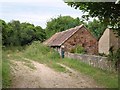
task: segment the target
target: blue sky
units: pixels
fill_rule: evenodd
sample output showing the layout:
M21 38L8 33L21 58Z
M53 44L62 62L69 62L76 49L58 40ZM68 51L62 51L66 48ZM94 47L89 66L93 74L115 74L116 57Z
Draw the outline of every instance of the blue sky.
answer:
M12 20L19 20L21 22L28 22L33 24L36 25L42 26L44 29L46 26L46 22L50 20L52 18L58 17L60 15L64 16L68 15L74 18L79 17L81 17L83 13L79 10L77 10L69 6L65 3L64 2L63 0L1 0L0 2L1 6L0 4L0 10L1 14L0 15L0 19L2 19L6 21L7 22L11 21Z

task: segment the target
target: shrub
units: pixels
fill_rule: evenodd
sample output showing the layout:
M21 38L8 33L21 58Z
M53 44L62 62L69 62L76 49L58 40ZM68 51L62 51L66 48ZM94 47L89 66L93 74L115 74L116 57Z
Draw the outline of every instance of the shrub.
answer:
M108 56L108 60L111 61L112 61L115 66L116 70L118 69L120 61L120 48L115 52L110 52L110 54Z
M108 60L112 61L116 61L115 62L119 60L120 58L120 48L115 52L110 52L110 54L108 56Z
M54 60L60 58L59 53L53 49L44 45L38 41L34 41L30 46L28 46L24 53L26 53L24 55L28 57L31 57L33 59L38 59L42 61L43 59L43 61L47 60L45 61L50 60Z
M84 54L85 52L85 50L82 46L78 45L74 48L70 50L72 51L69 52L73 53L77 53Z

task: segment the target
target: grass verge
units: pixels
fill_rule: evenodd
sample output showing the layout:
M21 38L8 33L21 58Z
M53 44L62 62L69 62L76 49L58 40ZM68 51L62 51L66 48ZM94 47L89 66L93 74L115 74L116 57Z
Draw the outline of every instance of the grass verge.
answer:
M2 61L0 61L0 90L2 87Z
M18 60L22 59L20 57L20 55L16 54L16 53L24 48L20 47L10 47L6 48L6 47L2 49L2 88L9 88L10 87L12 82L11 83L12 78L10 70L10 65L12 65L12 62L11 64L10 60L14 60L14 59Z
M89 76L94 79L97 83L108 88L118 88L118 75L116 73L112 73L107 71L100 70L102 69L95 68L89 65L79 61L79 60L64 58L66 59L64 59L60 62L62 63L72 68L73 68L78 71L84 74Z
M11 84L11 80L10 67L10 63L8 59L6 58L5 53L3 53L2 62L2 87L5 88L9 88L9 87Z
M67 65L67 66L72 68L84 74L89 76L94 79L97 83L108 88L117 88L118 86L118 75L115 74L117 73L113 73L106 71L100 70L102 69L95 68L84 63L77 60L67 58L61 59L60 58L59 54L53 50L47 47L42 45L41 43L35 42L25 50L24 55L28 57L26 58L32 58L32 59L37 61L41 63L44 63L53 68L59 71L65 72L67 70L61 66L56 64L57 63L61 63Z
M23 57L28 58L28 59L36 61L40 63L46 64L48 66L52 68L57 71L64 72L66 72L66 69L63 67L57 64L57 63L61 63L66 65L67 66L76 70L86 75L87 75L95 80L98 84L107 88L117 88L118 86L118 75L115 74L117 73L113 73L106 71L100 70L102 69L95 68L84 63L77 60L67 58L61 59L60 58L59 54L55 51L53 49L49 49L51 48L45 46L38 42L33 42L32 45L26 47L26 50L18 52L12 53L11 51L12 55L8 58L10 59L23 60L25 60L21 58Z
M48 66L52 68L56 71L64 72L67 70L65 68L57 64L56 61L57 63L60 58L59 54L55 51L54 50L49 48L50 47L43 46L41 43L37 42L33 42L32 45L28 46L26 50L24 52L23 56L30 59L34 60L40 63L46 64Z

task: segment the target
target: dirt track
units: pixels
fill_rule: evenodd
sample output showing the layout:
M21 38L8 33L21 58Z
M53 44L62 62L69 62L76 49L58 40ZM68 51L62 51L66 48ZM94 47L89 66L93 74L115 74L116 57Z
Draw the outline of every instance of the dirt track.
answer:
M11 70L13 78L12 83L12 87L10 88L99 88L99 86L97 86L93 79L87 78L89 77L84 76L81 74L75 73L77 72L71 69L68 69L70 68L63 65L63 67L65 67L69 70L71 71L69 73L57 72L43 64L37 63L39 62L32 61L30 62L34 65L35 69L32 69L24 64L27 62L20 61L16 61L12 60L13 66L12 64Z

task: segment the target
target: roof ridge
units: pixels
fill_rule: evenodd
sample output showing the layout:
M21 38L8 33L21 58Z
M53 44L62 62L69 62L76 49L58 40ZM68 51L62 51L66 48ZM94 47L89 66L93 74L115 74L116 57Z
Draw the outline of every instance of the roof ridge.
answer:
M80 28L85 25L83 24L80 25L69 29L68 29L64 31L61 32L64 32L75 29Z
M67 38L59 45L61 45L67 40L75 33L81 28L85 25L83 24L80 25L70 29L74 29L77 31L74 32ZM69 29L68 28L68 30L69 30ZM76 29L77 29L78 30L76 30Z
M62 44L72 36L79 30L80 30L80 28L84 27L84 24L82 24L73 28L71 28L61 32L57 32L53 35L47 40L46 39L45 43L52 46L58 45L57 46L63 45Z

